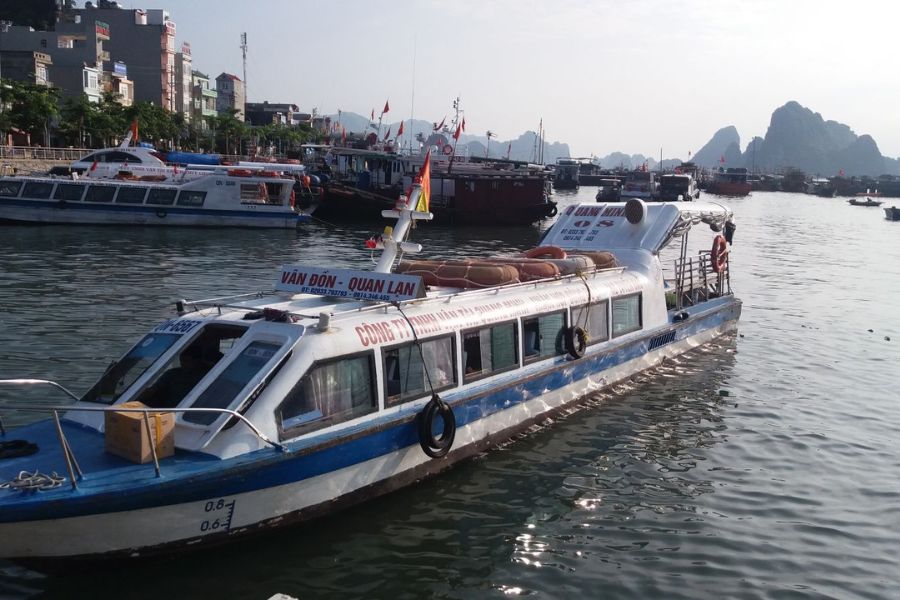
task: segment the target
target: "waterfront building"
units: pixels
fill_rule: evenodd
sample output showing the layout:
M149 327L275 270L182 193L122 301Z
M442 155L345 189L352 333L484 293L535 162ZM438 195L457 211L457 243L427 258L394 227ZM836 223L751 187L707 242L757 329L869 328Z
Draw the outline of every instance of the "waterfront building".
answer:
M192 71L192 118L194 122L198 123L201 129L208 129L208 124L206 118L217 116L217 90L210 87L210 80L208 76L198 71Z
M175 86L175 107L176 112L182 113L187 122L192 121L192 98L193 94L192 61L191 52L189 42L182 43L181 52L175 54L175 70L174 74Z
M216 78L217 98L217 110L220 115L230 114L230 111L236 110L235 117L242 122L245 118L245 86L243 81L235 75L223 72Z
M284 125L292 125L294 121L294 116L299 113L299 109L296 104L286 103L270 103L266 101L261 103L246 103L246 121L255 126L262 126L271 124Z
M50 75L50 68L52 64L52 59L50 55L44 52L26 50L22 51L0 51L0 75L5 79L27 82L45 86L52 87Z
M104 89L118 95L118 102L124 106L132 106L134 99L134 83L128 77L126 64L120 61L114 61L112 72L104 72Z

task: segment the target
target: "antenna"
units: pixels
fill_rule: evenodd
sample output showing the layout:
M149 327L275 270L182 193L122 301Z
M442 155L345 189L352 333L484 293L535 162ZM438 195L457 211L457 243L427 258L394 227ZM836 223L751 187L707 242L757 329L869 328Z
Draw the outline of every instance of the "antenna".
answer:
M248 99L247 72L247 33L243 32L241 35L241 43L240 47L242 51L243 65L244 95L245 103Z

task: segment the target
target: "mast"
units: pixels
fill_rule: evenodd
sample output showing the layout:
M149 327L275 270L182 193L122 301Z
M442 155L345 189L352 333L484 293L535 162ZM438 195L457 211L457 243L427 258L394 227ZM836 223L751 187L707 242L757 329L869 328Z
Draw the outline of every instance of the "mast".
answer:
M243 69L244 93L245 104L248 99L247 72L247 33L243 32L241 35L241 43L240 47L242 51Z

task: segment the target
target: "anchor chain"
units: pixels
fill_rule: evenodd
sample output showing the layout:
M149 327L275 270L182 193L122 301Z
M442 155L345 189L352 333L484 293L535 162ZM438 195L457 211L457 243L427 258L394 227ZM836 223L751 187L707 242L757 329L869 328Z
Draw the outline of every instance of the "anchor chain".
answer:
M37 471L30 473L27 471L21 471L16 478L4 483L0 483L0 489L7 489L23 491L43 491L59 487L66 481L65 477L58 475L55 471L50 474L44 474Z

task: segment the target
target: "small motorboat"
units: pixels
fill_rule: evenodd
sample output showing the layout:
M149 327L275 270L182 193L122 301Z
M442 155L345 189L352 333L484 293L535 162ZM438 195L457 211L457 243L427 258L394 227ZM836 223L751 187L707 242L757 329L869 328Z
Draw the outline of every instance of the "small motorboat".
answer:
M864 200L856 198L852 198L848 201L850 205L859 206L876 207L881 205L884 202L876 200L868 197Z
M884 208L885 214L885 219L893 221L900 221L900 208L894 206Z

